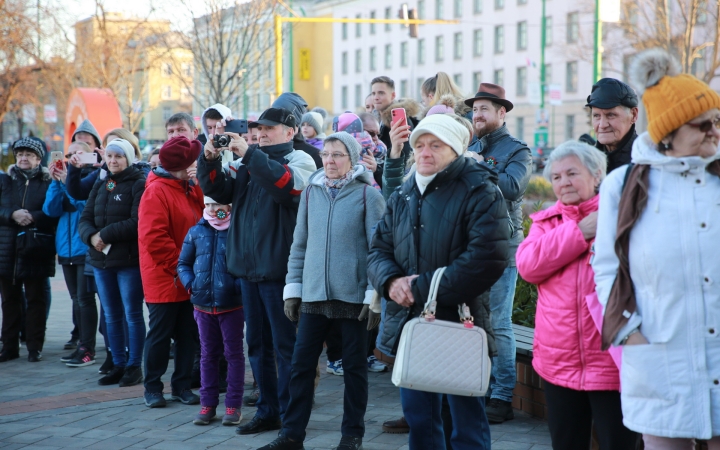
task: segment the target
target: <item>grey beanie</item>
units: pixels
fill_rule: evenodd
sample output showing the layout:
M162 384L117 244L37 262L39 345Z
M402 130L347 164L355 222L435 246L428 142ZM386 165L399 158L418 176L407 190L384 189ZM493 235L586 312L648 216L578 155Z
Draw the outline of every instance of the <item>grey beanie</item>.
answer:
M305 123L313 127L317 135L321 134L323 132L322 127L323 129L323 118L319 113L315 112L308 112L303 115L300 124Z
M75 142L75 137L78 133L83 132L87 133L93 136L96 142L96 146L100 147L102 140L99 135L96 129L91 122L86 118L76 129L72 135L71 142Z
M323 120L323 121L327 118L328 114L327 110L319 106L317 106L310 111L315 112L321 115Z
M353 167L358 164L360 158L360 154L362 150L361 146L354 137L346 132L342 131L341 132L337 132L330 135L326 138L325 142L326 144L329 140L336 139L342 142L345 146L347 150L350 157L351 161Z

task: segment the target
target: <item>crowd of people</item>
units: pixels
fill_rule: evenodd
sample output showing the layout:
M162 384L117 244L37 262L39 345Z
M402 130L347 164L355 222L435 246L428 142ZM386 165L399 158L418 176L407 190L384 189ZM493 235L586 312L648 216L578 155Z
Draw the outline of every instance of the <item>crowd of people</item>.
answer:
M603 78L594 85L587 101L597 141L565 141L550 154L543 175L551 184L558 202L531 215L529 235L523 231L523 198L532 173L532 155L526 143L511 134L504 122L514 106L502 86L483 82L474 96L466 99L445 72L428 78L422 86L422 102L396 98L394 81L386 75L372 79L364 113L345 112L333 118L322 108L311 109L297 93L283 93L241 134L225 130L236 119L225 105L214 104L202 112L200 130L188 113L176 113L166 122L167 142L143 159L134 134L117 128L102 138L88 120L75 130L63 161L42 165L48 151L42 140L26 136L13 144L16 164L0 175L0 294L2 298L2 363L17 358L25 345L29 362L41 361L57 255L71 297L74 328L62 361L72 368L95 364L98 327L107 353L98 383L123 387L144 383L144 403L151 408L166 406L162 377L174 357L170 399L201 408L192 422L206 426L219 416L241 436L279 429L278 438L261 449L302 449L319 379L321 352L327 347L326 371L345 378L340 450L362 449L368 400L368 371L387 371L374 352L395 357L405 323L421 315L431 295L437 303L434 319L458 322L458 305L468 306L469 328L483 328L492 360L490 386L484 398L400 388L402 417L382 424L385 432L407 434L410 449L491 449L490 424L513 420L512 398L516 380L515 347L511 318L518 275L539 288L532 365L543 381L552 446L559 450L589 449L593 425L601 449L691 449L700 438L712 449L720 449L720 301L713 279L720 263L710 244L720 232L717 196L720 191L720 96L702 81L677 71L672 57L657 49L640 54L633 73L641 95L619 79ZM646 108L647 132L636 134L640 97ZM245 396L245 343L255 385ZM243 405L257 407L252 419L241 425ZM85 153L97 155L92 164L83 163ZM218 144L218 135L228 136L227 145ZM225 411L217 411L223 391Z

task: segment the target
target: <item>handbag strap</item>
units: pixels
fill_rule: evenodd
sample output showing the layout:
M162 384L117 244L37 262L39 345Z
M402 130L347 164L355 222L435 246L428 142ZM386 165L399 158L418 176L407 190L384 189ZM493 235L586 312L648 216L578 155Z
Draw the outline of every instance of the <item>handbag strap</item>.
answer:
M443 275L447 267L442 267L435 270L433 275L430 286L428 298L422 313L421 316L429 320L434 320L437 306L437 297L440 284ZM460 320L467 328L472 328L473 326L474 319L470 312L468 305L464 303L458 306L458 312Z

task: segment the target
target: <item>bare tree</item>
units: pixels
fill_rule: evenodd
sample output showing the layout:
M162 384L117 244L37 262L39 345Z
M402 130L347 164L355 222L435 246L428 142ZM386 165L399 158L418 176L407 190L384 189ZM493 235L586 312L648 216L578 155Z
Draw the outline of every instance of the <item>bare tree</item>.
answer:
M191 50L194 61L194 79L185 78L186 88L195 101L203 105L218 102L228 105L234 103L245 87L253 88L245 83L258 83L250 75L251 71L262 63L264 74L272 59L267 57L269 52L274 48L273 16L276 12L280 3L276 0L253 0L243 3L236 0L205 0L203 14L195 13L192 6L198 3L191 0L180 0L192 18L192 27L188 33L181 36L184 38L183 47Z

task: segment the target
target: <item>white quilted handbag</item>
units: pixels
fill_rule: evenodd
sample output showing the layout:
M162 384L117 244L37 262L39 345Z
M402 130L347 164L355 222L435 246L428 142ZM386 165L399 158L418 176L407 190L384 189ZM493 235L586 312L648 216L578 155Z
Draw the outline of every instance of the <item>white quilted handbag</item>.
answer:
M446 268L442 267L436 270L432 278L428 300L420 317L410 320L404 327L401 335L392 375L392 382L399 387L422 391L464 396L484 396L488 388L491 368L486 332L473 324L473 319L466 304L458 306L460 319L459 323L435 319L437 293L442 276Z

